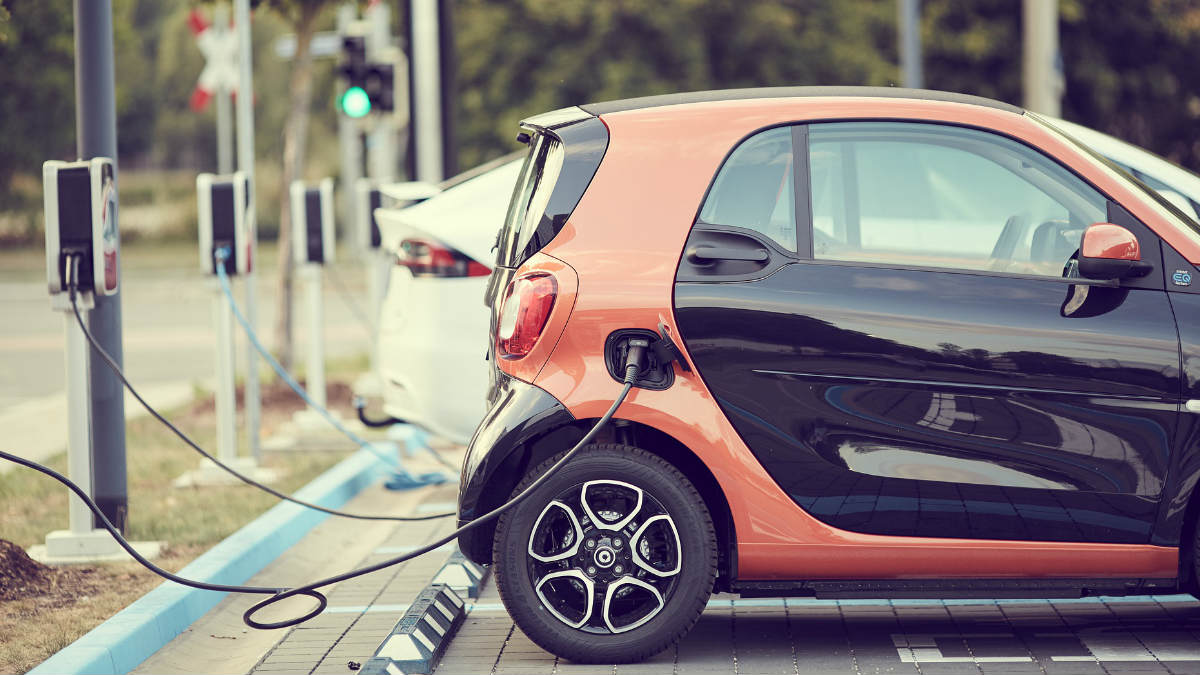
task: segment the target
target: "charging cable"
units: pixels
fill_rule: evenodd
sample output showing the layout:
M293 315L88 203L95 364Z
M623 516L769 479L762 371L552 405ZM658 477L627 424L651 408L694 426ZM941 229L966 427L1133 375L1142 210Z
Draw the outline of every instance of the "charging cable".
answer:
M368 442L343 425L340 421L327 410L316 403L307 392L270 353L257 337L252 327L237 305L232 293L225 265L231 254L227 246L216 249L214 255L219 283L235 317L255 349L283 381L314 410L336 429L356 444L366 449L390 464L399 468L395 460L382 455ZM459 471L460 467L453 466L430 447L429 454L440 463L453 471Z
M430 552L458 538L461 534L495 519L526 499L590 443L604 426L609 422L636 383L649 346L648 341L643 339L630 340L622 390L607 411L585 435L544 473L518 494L497 508L461 526L447 535L414 551L371 565L290 589L212 584L184 578L160 568L139 554L116 529L86 492L60 473L34 462L0 451L0 459L5 459L40 472L62 483L83 500L121 547L143 566L167 580L198 589L247 594L259 594L272 596L251 606L243 615L244 624L257 629L271 629L291 627L318 616L328 605L328 598L317 589L400 564ZM253 618L256 613L280 601L299 596L314 598L318 605L301 616L276 622L260 622ZM73 292L71 298L74 306Z
M135 398L152 416L169 429L189 447L219 467L245 483L257 488L282 500L332 515L351 519L406 522L431 520L453 516L455 512L450 512L420 516L390 516L355 514L328 508L292 497L240 473L203 449L182 431L146 402L125 376L118 364L97 341L83 320L76 301L76 293L80 255L71 253L67 268L67 284L69 301L77 323L94 350Z

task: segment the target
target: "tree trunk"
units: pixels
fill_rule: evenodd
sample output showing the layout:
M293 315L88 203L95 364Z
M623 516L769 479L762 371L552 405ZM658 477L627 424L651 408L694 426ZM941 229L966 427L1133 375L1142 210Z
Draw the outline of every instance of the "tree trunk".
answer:
M290 187L292 181L303 178L312 88L312 56L310 48L320 8L309 5L301 8L299 18L295 26L296 48L290 79L290 104L284 131L283 156L278 255L278 286L275 334L278 359L286 370L292 370L294 351L293 321L294 293L294 269L292 249Z

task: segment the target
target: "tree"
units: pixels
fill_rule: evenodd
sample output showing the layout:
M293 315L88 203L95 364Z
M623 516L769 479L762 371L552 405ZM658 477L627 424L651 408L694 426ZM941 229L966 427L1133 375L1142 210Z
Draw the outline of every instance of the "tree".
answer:
M289 107L284 127L280 197L280 212L278 248L278 292L275 334L278 359L285 369L290 369L293 359L294 342L292 329L294 288L294 269L292 261L290 200L287 196L291 182L303 176L312 96L313 72L311 44L323 10L331 4L331 0L267 0L266 4L284 17L291 26L296 36L296 51L289 80Z

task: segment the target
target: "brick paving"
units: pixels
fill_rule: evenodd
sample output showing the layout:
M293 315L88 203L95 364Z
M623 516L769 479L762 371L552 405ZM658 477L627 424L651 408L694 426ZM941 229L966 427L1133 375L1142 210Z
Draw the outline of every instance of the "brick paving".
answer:
M635 675L733 673L744 675L881 673L1011 675L1104 675L1156 673L1167 675L1200 674L1200 603L1189 596L1168 596L1059 600L885 600L743 599L727 595L715 596L694 629L678 645L643 663L622 665L578 665L559 660L533 644L509 619L490 580L434 671L435 675L477 675L485 673Z
M434 576L453 549L446 548L393 567L339 583L328 593L329 605L321 615L292 629L249 672L262 675L288 674L347 675L353 673L349 663L365 664L400 619L409 604ZM432 521L399 524L389 538L354 567L359 568L396 556L450 532L453 526L452 518ZM430 511L453 505L437 504Z

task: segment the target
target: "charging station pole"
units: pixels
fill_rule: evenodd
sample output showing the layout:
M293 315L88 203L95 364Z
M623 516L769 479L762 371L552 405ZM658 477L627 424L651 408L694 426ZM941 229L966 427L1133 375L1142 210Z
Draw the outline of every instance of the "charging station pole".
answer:
M99 306L99 299L115 296L119 288L119 266L117 256L117 189L114 161L110 158L100 157L75 162L49 161L43 164L43 204L45 220L47 286L53 310L64 312L69 477L97 502L97 456L93 444L95 438L92 387L96 373L90 366L91 346L84 331L89 324L95 329L88 312ZM69 499L69 529L49 532L44 545L30 548L30 556L50 564L122 559L126 555L106 530L96 528L95 517L84 501L72 493ZM157 555L159 546L155 543L134 544L150 556Z
M247 176L247 211L250 257L257 255L257 228L256 215L257 194L255 172L255 143L253 105L252 49L249 0L234 0L234 14L239 54L239 91L243 93L236 100L238 170ZM247 342L247 369L245 379L245 408L246 430L252 457L256 463L262 460L260 429L261 411L258 357L252 345ZM251 327L257 329L257 273L251 259L244 280L246 318Z
M249 214L246 207L250 187L249 178L242 171L227 175L199 174L196 180L199 247L199 264L202 273L209 276L213 294L213 320L215 332L215 361L217 380L215 393L217 460L261 482L276 480L275 472L259 466L256 456L239 457L237 450L237 413L235 379L236 368L232 292L227 296L219 274L222 269L231 289L233 277L246 275L252 267L252 251ZM177 487L224 485L235 483L236 479L206 458L197 470L186 473L173 483Z
M308 187L301 181L294 181L289 188L291 205L294 261L300 268L305 283L308 308L308 349L306 390L314 403L322 409L327 408L324 362L324 323L322 285L323 265L332 262L334 254L334 218L333 181L326 177L315 187ZM297 414L300 419L311 419L311 416Z
M68 430L68 475L72 481L85 488L90 496L94 494L91 449L90 401L88 343L72 312L66 307L64 313L66 345L66 359ZM75 495L71 493L69 511L69 532L71 538L78 539L87 536L93 529L93 515L84 502ZM81 314L86 319L90 302L81 303Z
M324 369L324 338L323 331L324 325L322 289L322 266L317 263L306 263L302 269L306 284L309 326L309 350L307 364L307 389L315 404L323 409L327 407L325 374Z

